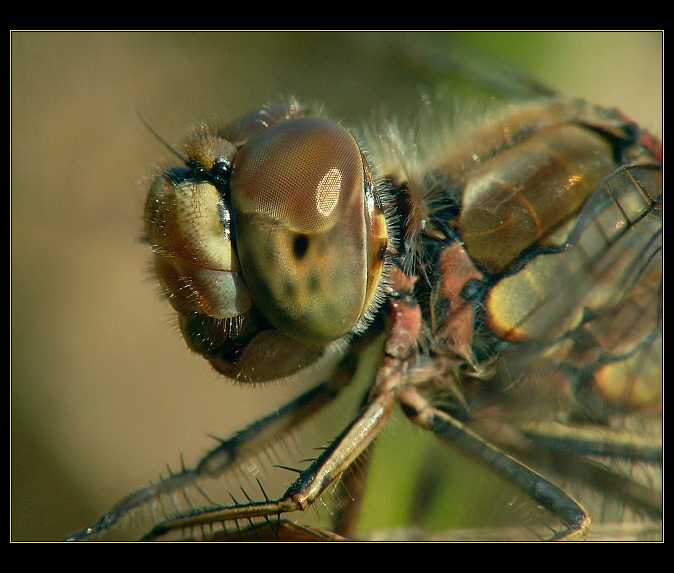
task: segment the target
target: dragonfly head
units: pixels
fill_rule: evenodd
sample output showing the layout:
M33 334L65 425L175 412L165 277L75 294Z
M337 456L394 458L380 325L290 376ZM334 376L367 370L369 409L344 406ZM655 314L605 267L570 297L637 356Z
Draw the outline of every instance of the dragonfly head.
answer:
M268 121L268 115L251 115L215 133L205 128L194 132L186 142L186 167L171 169L159 176L150 188L146 204L146 235L155 252L155 270L165 294L181 318L181 329L189 345L212 360L237 363L246 347L262 332L274 329L273 344L288 340L290 346L319 348L366 329L382 300L390 246L385 210L368 163L354 136L341 125L320 117L286 117L276 122Z

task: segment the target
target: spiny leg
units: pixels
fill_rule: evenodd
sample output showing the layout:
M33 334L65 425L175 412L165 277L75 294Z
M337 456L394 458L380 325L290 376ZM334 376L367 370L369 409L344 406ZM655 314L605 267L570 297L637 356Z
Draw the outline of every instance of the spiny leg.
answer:
M533 500L555 516L565 525L566 529L554 535L552 540L568 540L581 538L586 535L592 522L592 517L583 506L554 484L525 465L485 440L452 416L431 406L413 387L407 387L401 393L399 400L404 412L411 421L423 428L432 432L441 439L457 446L475 456L501 475L516 485Z
M355 463L351 465L341 478L332 497L335 507L331 520L333 532L346 538L351 538L357 533L367 481L367 477L372 457L372 451L375 446L372 442Z
M392 284L397 288L390 293L387 335L383 358L366 404L359 414L339 436L319 455L278 500L238 504L197 511L157 524L145 539L157 539L173 531L183 531L216 523L235 522L257 518L279 517L285 513L305 510L319 498L331 485L336 483L370 446L389 417L400 392L404 386L409 363L414 358L421 325L420 311L412 294L413 280L406 276L398 267L394 267L392 274Z
M108 529L135 510L151 504L155 501L194 484L202 477L215 478L261 449L267 444L288 432L334 400L340 391L352 379L358 362L351 353L343 358L334 374L329 380L318 385L237 433L206 454L195 468L187 468L183 466L179 472L174 473L129 495L118 503L94 524L69 536L67 540L82 540Z
M400 363L392 359L393 363L380 369L378 376L384 376L387 382L382 392L375 395L368 405L351 423L299 476L290 486L280 499L257 502L251 501L245 503L195 511L157 524L145 539L156 539L177 530L187 531L217 523L230 523L274 516L306 509L339 478L370 444L389 417L396 400L397 388L400 377Z

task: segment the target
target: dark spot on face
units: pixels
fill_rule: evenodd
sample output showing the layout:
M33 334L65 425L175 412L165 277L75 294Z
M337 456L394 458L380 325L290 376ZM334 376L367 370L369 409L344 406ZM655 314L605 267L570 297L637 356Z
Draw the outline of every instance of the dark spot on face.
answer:
M296 297L296 290L295 283L290 280L286 280L283 284L284 297L290 300L294 300Z
M293 246L293 252L296 259L301 260L305 255L308 249L309 239L307 235L303 234L297 234L294 239Z
M319 292L321 284L321 280L319 274L315 271L310 273L308 279L307 286L310 292Z

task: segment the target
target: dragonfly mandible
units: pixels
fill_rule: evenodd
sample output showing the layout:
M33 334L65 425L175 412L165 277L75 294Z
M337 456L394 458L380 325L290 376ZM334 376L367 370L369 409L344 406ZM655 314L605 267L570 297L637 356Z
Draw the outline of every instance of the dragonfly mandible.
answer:
M122 499L96 523L72 535L72 539L100 538L108 529L139 514L152 516L142 538L327 540L364 538L357 524L369 459L393 412L489 469L520 492L522 530L535 538L580 539L591 533L593 520L643 523L646 534L661 535L662 261L662 148L660 142L619 112L545 92L527 102L498 106L477 118L453 120L431 105L413 130L392 122L359 130L331 118L323 109L292 99L271 103L225 125L197 127L186 136L179 166L164 170L151 184L145 207L145 231L160 286L176 313L183 339L222 375L238 384L260 385L279 380L306 388L293 399L220 442L193 467L184 467ZM286 436L296 435L336 404L348 420L323 441L307 445L309 454L268 452ZM259 459L265 457L284 476L277 492L257 474ZM330 507L328 525L313 526L300 518L322 502ZM207 489L229 475L235 487L213 494ZM507 529L498 538L522 536Z

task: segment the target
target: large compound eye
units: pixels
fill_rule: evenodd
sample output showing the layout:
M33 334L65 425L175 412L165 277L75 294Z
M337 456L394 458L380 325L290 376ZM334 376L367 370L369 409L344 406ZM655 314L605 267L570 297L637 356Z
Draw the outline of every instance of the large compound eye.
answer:
M230 186L239 258L243 274L254 302L275 328L288 335L307 342L325 343L339 338L350 331L368 309L382 272L387 236L383 213L373 197L372 179L357 143L350 133L335 123L317 118L298 118L273 126L249 140L240 150L234 161Z
M177 169L166 173L156 179L150 188L145 207L145 227L146 237L152 246L155 254L155 271L169 301L179 313L201 313L217 318L227 318L239 316L250 308L251 300L248 291L239 271L239 264L230 238L225 231L223 217L227 213L221 195L211 183L192 181Z

